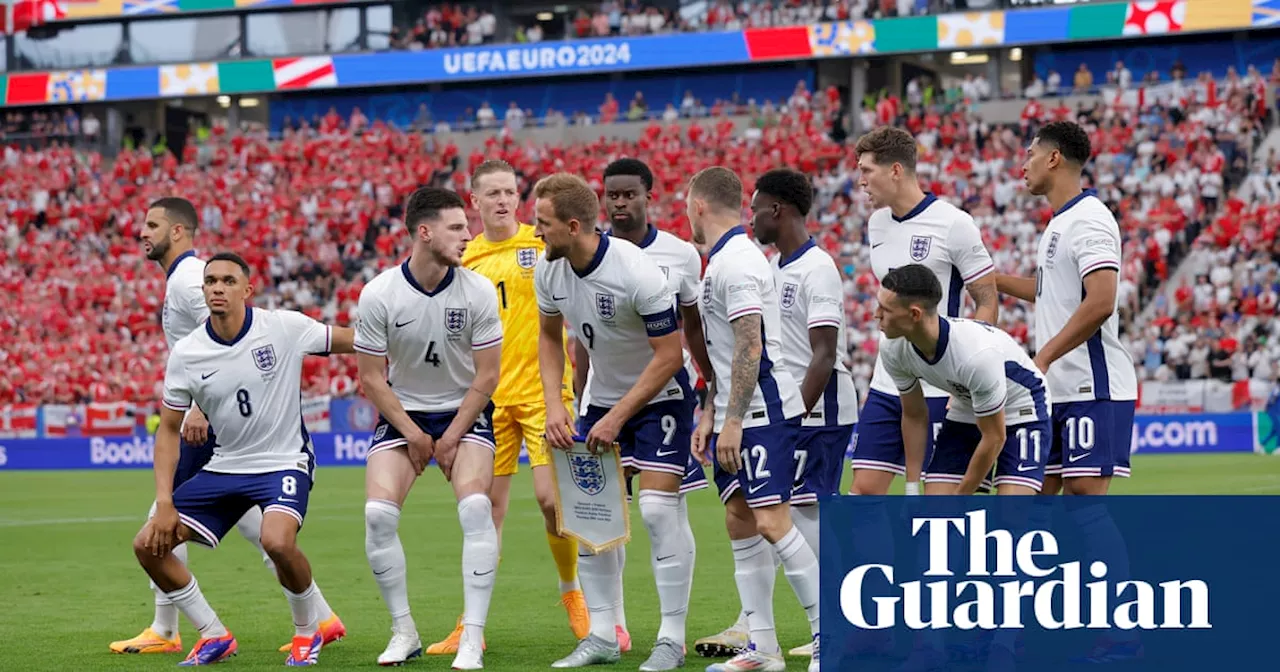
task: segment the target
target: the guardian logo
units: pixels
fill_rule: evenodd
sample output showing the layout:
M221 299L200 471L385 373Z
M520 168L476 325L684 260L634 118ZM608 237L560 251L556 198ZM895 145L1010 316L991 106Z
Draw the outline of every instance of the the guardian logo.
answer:
M1059 541L1047 530L1031 530L1015 538L1008 529L987 530L987 511L969 511L962 517L912 518L912 537L928 539L928 567L923 577L940 577L936 580L895 583L893 565L862 564L846 574L840 586L840 609L845 619L855 627L873 630L905 626L914 630L956 628L960 630L1039 627L1051 630L1087 628L1133 630L1209 628L1209 586L1199 579L1164 581L1155 586L1142 580L1108 581L1109 566L1098 560L1083 568L1081 562L1059 558ZM949 527L958 531L966 548L952 547ZM874 614L863 613L864 594L873 596ZM967 560L966 567L952 567L952 560Z

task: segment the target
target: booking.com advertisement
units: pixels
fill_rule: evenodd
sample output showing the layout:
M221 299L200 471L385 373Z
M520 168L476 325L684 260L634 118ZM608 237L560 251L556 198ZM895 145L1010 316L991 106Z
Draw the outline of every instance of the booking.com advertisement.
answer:
M1274 453L1280 443L1280 421L1273 422L1267 414L1232 413L1228 414L1137 416L1135 423L1132 451L1139 454L1257 452ZM144 436L23 439L0 439L0 469L98 469L151 468L154 437ZM376 412L360 413L364 406L353 405L350 411L343 405L332 413L333 432L312 434L313 444L319 466L364 465Z
M1280 556L1280 497L1152 496L1144 497L840 497L823 501L821 510L822 670L891 671L904 663L912 669L1052 672L1107 669L1127 671L1275 669L1275 622L1271 610L1280 596L1273 560ZM1099 645L1113 665L1099 665Z

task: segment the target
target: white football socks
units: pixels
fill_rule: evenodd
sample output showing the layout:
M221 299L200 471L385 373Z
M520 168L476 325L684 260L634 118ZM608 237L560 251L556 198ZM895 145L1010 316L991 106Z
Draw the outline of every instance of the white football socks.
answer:
M696 540L688 518L688 507L686 495L680 495L678 501L678 512L680 529L685 541L689 556L689 561L686 567L687 576L686 583L689 589L686 593L685 599L686 605L690 599L690 595L696 562Z
M785 575L808 617L813 635L819 634L819 597L820 593L819 580L819 566L817 558L812 549L808 546L798 528L794 527L774 546L782 562Z
M731 540L735 565L734 577L738 588L744 612L747 616L750 639L759 651L775 655L780 653L773 616L773 591L776 573L771 546L762 536L758 535L742 540Z
M155 597L155 607L154 620L150 627L154 632L167 639L171 639L179 633L179 609L172 601L169 596L152 581L150 585ZM185 567L188 561L188 545L184 543L174 547L171 552Z
M820 528L819 523L819 504L810 504L800 506L792 505L790 509L793 525L798 529L815 556L819 555Z
M463 534L462 565L464 593L464 610L462 622L467 634L478 639L482 637L496 577L498 557L498 537L492 518L492 503L486 494L472 494L462 499L458 504L458 516Z
M382 500L367 500L365 508L366 536L366 554L375 579L392 618L394 631L406 634L416 634L416 627L411 615L407 593L406 562L404 551L397 532L401 509L392 503Z
M658 593L661 613L661 623L657 639L670 639L681 644L685 642L689 590L689 566L693 560L678 518L679 494L653 490L641 490L639 494L639 507L650 536L652 549L652 566Z
M616 623L614 619L614 612L619 598L617 576L619 572L618 554L616 549L597 554L579 554L579 575L590 618L590 633L607 642L616 643Z
M187 586L167 594L169 598L184 616L196 626L200 634L201 639L214 638L225 636L228 632L204 597L194 576Z
M288 588L284 588L284 592L289 602L297 636L313 636L317 632L320 619L315 598L319 592L313 580L307 589L300 593L293 593Z
M619 598L617 607L614 611L614 617L616 626L626 630L627 624L625 613L625 587L624 577L626 562L626 548L624 544L616 549L619 559L618 585L617 589Z

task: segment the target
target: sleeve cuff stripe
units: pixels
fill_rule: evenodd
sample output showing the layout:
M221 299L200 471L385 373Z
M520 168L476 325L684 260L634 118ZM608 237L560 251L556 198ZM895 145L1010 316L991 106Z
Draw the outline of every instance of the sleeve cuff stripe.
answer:
M324 353L332 353L332 327L326 325L325 329L326 333L326 339L325 344Z
M680 301L680 306L694 306L698 305L698 299L696 298L688 302L684 301Z
M742 308L728 315L728 319L731 321L740 317L751 314L762 314L763 310L760 306L749 306L751 307Z
M167 400L163 400L162 403L165 407L175 411L181 412L185 412L191 408L191 404L183 405L178 405L171 402Z
M473 350L486 349L500 344L504 341L500 335L498 338L489 340L489 341L478 343L473 343L472 346Z
M841 327L841 321L833 319L821 319L810 322L807 327L812 328L822 326L828 326Z
M543 315L553 317L562 315L560 311L549 311L539 306L539 312Z
M979 271L969 276L963 278L964 282L968 283L980 278L993 271L994 271L994 264L990 264Z
M1112 268L1118 271L1120 267L1118 262L1114 260L1101 260L1082 269L1081 272L1082 277L1086 274L1095 270L1099 270L1105 268Z
M383 356L387 354L387 350L383 349L383 350L366 346L359 344L355 344L354 349L359 353L377 356Z
M980 411L975 409L974 414L979 417L984 417L988 416L993 415L1001 410L1005 406L1001 404L993 408L988 410L982 410Z

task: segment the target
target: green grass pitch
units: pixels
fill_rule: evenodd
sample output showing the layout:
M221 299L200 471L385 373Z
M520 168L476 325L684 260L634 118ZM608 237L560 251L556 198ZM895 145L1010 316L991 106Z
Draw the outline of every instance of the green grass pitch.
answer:
M153 596L129 546L153 498L151 472L0 472L0 670L168 670L182 658L178 655L119 656L108 653L107 642L133 636L151 621ZM331 669L370 669L389 638L389 619L368 568L363 545L363 470L354 468L321 468L301 542L313 565L318 583L349 629L348 639L323 650L320 666ZM575 646L560 604L556 578L526 469L515 481L502 561L487 630L486 670L544 670ZM240 642L240 654L222 667L227 670L279 669L286 656L275 650L292 636L290 612L281 590L250 548L233 530L219 550L192 548L191 565L212 605ZM409 587L415 617L425 644L447 635L461 610L460 539L452 493L436 470L419 482L407 504L400 530L409 563ZM1280 494L1280 469L1267 457L1252 455L1137 456L1134 462L1135 479L1116 481L1115 494ZM690 495L690 516L699 546L688 626L689 641L727 627L737 615L738 602L721 506L712 489ZM636 669L647 655L658 626L657 600L649 563L647 536L635 510L626 571L626 609L635 647L614 669ZM783 577L777 583L776 611L780 641L787 649L808 640L807 624ZM448 670L451 655L411 663L407 670ZM710 661L691 653L685 669L702 670ZM183 619L183 644L189 649L198 636ZM804 670L806 661L796 659L788 669Z

